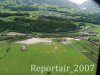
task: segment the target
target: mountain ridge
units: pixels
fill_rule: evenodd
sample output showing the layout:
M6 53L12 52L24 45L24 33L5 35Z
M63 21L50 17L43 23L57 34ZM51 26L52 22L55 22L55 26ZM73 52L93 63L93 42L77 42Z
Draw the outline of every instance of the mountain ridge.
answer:
M53 6L52 5L58 6L65 7L80 8L78 7L85 8L83 7L90 8L97 8L98 6L96 3L91 0L89 0L84 3L80 5L78 5L74 3L69 0L0 0L0 5L4 5L7 6L8 5L9 6L14 5L12 6L19 5L17 6L22 5L30 5L30 6L34 4L34 3L41 4L45 4Z
M68 0L0 0L1 3L5 3L10 5L13 4L34 4L32 3L44 4L53 5L67 7L77 7L77 5L73 3Z

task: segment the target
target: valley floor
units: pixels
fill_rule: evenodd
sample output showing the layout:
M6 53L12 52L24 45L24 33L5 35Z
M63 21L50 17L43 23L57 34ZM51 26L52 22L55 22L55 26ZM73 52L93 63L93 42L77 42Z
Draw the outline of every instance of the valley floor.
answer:
M81 52L80 50L83 49L81 45L77 44L77 42L73 41L72 42L72 43L67 44L63 44L59 42L54 41L53 40L51 44L43 43L44 42L33 44L27 44L26 46L27 50L25 51L20 50L20 48L22 44L16 43L11 43L10 48L10 50L8 52L6 51L9 45L8 43L3 41L3 42L0 43L0 75L28 75L26 74L31 75L42 75L40 72L31 72L31 65L44 66L54 66L56 65L61 66L65 65L67 66L71 66L71 70L68 72L50 72L50 75L66 75L66 74L70 75L74 74L72 75L95 75L96 71L96 63L95 63ZM76 72L75 70L75 66L73 66L77 64L78 65L94 65L93 71L90 71L90 70L87 72L83 71L83 72L78 69L80 71ZM47 75L48 75L48 72L44 72L43 75ZM1 45L2 43L2 47Z

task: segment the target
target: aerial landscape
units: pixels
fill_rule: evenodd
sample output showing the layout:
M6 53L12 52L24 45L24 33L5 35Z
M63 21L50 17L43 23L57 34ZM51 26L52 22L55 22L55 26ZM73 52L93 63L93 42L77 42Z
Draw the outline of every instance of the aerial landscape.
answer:
M100 48L100 6L97 4L92 0L0 0L0 75L96 75L96 72L98 59Z

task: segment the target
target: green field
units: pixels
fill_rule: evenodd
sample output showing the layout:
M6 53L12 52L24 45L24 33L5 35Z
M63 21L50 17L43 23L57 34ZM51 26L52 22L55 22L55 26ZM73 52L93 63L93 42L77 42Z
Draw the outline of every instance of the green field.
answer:
M57 66L61 65L59 66L67 65L72 67L71 71L72 69L73 71L75 67L73 65L77 64L79 65L83 64L83 65L87 64L91 65L91 64L95 65L95 67L93 71L92 72L88 71L90 72L77 72L73 73L67 72L50 72L52 73L49 75L66 75L66 74L69 75L95 75L96 64L91 61L90 59L80 52L81 46L77 44L74 42L70 44L66 45L60 44L62 43L54 42L51 44L42 43L36 44L27 45L27 51L24 52L20 50L20 46L21 46L20 44L12 43L10 46L10 51L8 53L6 52L7 46L9 44L3 42L3 45L1 42L0 44L0 53L1 51L0 55L1 57L1 52L3 54L5 54L5 56L2 56L1 60L0 58L0 75L28 75L26 74L31 75L48 75L50 74L46 74L48 73L46 72L42 74L37 72L31 72L30 65L31 67L31 64L42 66L52 66L59 65ZM5 47L4 49L3 47L4 45ZM54 48L57 47L57 49ZM2 46L1 45L2 44Z
M89 38L93 39L97 39L100 40L100 36L92 36Z
M100 25L90 23L86 23L87 26L91 26L89 29L90 32L100 32Z
M99 47L96 45L93 44L93 43L90 43L91 42L85 41L85 40L81 40L79 43L83 47L83 50L85 50L86 52L83 52L84 55L86 55L89 59L92 60L93 62L97 63L97 60L98 60L98 55L99 55L99 49L98 49ZM94 45L94 46L93 45Z
M96 32L100 32L100 25L95 25L95 27L94 28L90 28L90 31L93 32L93 31Z

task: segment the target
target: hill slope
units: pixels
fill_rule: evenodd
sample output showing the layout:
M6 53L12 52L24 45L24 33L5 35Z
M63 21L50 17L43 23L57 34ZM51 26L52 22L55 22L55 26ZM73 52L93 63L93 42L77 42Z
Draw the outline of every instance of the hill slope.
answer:
M68 0L0 0L0 3L3 4L10 4L8 5L17 4L31 4L35 3L42 4L54 5L61 6L73 7L77 7L77 5L73 3Z

